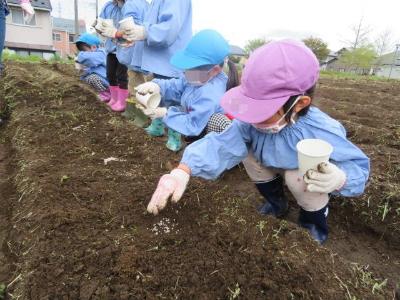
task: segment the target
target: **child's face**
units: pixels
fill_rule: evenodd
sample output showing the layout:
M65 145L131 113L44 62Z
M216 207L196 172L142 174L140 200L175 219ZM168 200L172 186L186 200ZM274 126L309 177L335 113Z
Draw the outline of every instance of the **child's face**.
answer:
M96 51L97 47L95 46L89 46L83 45L82 47L82 51L87 51L91 52Z
M284 113L283 105L273 116L266 120L256 124L262 126L266 126L274 124L278 122L279 122L278 125L282 125L286 123L286 119L282 117L286 114ZM310 105L311 103L311 98L307 96L301 96L293 108L293 111L296 113L300 112L302 109Z
M222 71L222 68L218 65L214 65L216 66L204 66L192 69L187 70L183 73L185 73L186 80L191 84L195 85L200 86L206 83Z

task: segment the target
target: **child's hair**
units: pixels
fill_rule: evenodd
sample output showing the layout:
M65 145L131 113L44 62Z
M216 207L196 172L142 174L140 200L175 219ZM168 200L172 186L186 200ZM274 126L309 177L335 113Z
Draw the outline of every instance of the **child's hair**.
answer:
M287 114L285 117L286 122L289 123L291 122L291 119L293 112L294 107L288 112L289 109L293 104L299 96L303 96L301 95L293 95L295 96L291 96L287 102L285 103L283 107L284 113L288 113ZM315 90L316 89L316 85L314 85L304 93L304 96L307 96L311 98L311 100L313 99ZM296 114L299 116L303 116L307 114L311 104L309 106L305 107Z
M85 48L86 47L90 49L92 47L88 44L83 42L76 42L76 46L79 51L86 51Z
M226 91L230 90L230 89L235 87L239 85L240 83L239 75L235 64L229 57L227 63L229 69L228 80L226 87ZM221 63L219 67L223 67L225 63Z

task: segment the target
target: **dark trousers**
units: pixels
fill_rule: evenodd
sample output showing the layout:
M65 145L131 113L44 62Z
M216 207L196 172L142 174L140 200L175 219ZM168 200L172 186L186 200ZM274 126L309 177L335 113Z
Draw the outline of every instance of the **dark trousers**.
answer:
M122 89L128 89L128 80L127 67L119 62L116 56L116 54L110 53L107 56L107 78L109 82L110 86L118 86Z

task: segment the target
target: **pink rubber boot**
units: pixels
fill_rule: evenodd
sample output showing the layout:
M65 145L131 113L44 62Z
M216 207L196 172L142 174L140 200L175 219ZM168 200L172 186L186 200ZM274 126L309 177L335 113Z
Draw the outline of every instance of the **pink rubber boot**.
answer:
M118 97L119 87L117 86L110 86L109 88L111 97L110 101L106 104L111 107L112 107L112 105L116 103L118 101Z
M126 89L119 89L118 94L118 100L114 104L110 106L112 110L117 112L121 112L125 111L126 105L126 101L129 95L129 91Z
M111 98L111 94L109 89L106 89L108 90L99 93L98 96L99 100L103 102L109 102Z

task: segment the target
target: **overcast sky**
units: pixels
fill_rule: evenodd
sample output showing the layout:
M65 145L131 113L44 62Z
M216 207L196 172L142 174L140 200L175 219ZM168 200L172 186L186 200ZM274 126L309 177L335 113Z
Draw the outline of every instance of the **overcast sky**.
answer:
M193 0L193 28L195 32L205 28L216 29L226 37L231 44L244 46L247 40L262 37L268 39L291 38L301 39L312 35L321 38L328 43L330 49L337 50L345 45L345 40L352 37L350 28L359 22L362 16L365 24L371 28L370 39L372 43L379 33L386 30L391 30L393 42L400 42L400 0L338 0L334 1L306 0L299 1L293 0L280 0L276 1L260 0L233 1L225 0ZM68 18L73 18L73 0L51 0L53 7L53 15ZM79 17L86 20L88 24L95 18L95 0L79 0ZM108 0L99 0L99 7L103 4Z

